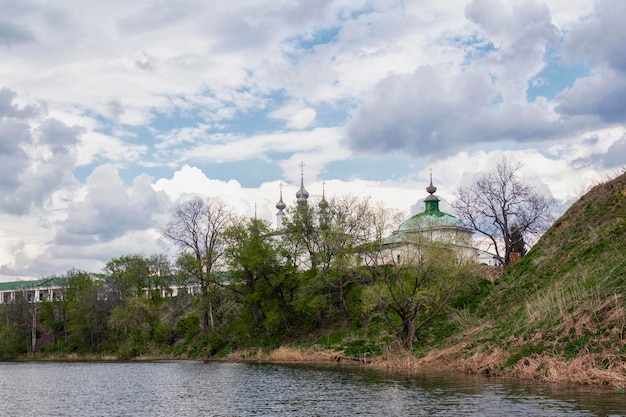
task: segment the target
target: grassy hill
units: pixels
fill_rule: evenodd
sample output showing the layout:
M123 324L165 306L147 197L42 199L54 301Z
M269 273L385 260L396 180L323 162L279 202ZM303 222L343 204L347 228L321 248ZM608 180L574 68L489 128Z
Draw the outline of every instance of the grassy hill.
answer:
M623 387L626 383L626 173L596 186L574 204L542 237L529 253L495 282L493 290L476 311L458 318L461 331L451 338L447 348L424 352L423 362L450 363L454 369L489 374L506 375L552 381L603 384Z

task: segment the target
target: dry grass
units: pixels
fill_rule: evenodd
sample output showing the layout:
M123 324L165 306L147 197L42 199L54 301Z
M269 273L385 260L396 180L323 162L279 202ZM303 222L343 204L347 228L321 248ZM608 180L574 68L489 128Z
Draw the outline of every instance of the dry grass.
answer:
M554 383L566 383L618 387L626 387L626 355L612 355L588 354L579 356L570 360L566 360L545 354L523 358L511 368L502 370L501 366L507 359L510 354L498 348L480 352L469 352L466 345L461 343L444 349L432 351L422 359L405 352L387 352L375 360L363 366L371 368L405 372L450 371L491 376L503 376ZM339 352L329 350L282 347L269 352L260 350L239 351L229 354L224 360L253 361L279 363L328 363L337 362L342 358ZM56 356L47 360L118 360L109 356L81 356L70 354L62 357ZM135 360L145 360L166 359L163 357L151 357L145 356ZM184 359L179 357L167 359Z
M407 355L375 362L371 366L376 368L418 372L436 370L452 371L490 376L503 376L554 383L566 383L603 386L622 387L626 386L626 356L615 355L610 357L603 356L596 354L586 354L570 360L566 360L547 355L536 355L520 360L515 366L503 370L502 366L510 354L498 348L482 352L475 352L467 356L466 348L460 344L449 348L431 352L427 357L418 359ZM604 366L597 365L604 362L609 364Z
M281 347L275 350L267 352L260 349L255 350L237 351L229 354L225 359L233 360L254 361L283 363L290 362L296 363L301 362L334 362L338 360L339 356L338 352L334 351L317 349L303 349L287 347Z
M321 362L336 361L338 357L337 352L328 350L321 350L315 349L305 350L282 347L273 351L267 356L268 360L282 362Z
M565 360L547 355L525 358L517 363L510 372L510 376L547 382L613 386L614 387L624 387L626 383L626 357L616 355L612 357L602 357L596 354L586 354L569 360ZM602 358L610 363L605 367L599 367L597 362L602 362Z

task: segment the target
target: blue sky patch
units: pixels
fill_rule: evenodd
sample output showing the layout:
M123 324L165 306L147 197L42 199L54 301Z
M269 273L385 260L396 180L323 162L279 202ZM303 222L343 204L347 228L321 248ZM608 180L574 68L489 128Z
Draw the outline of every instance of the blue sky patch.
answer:
M243 161L231 161L219 163L202 163L196 164L204 173L208 178L226 181L233 179L239 182L245 188L252 188L257 187L265 182L273 181L282 176L282 170L274 161L256 158Z
M547 64L541 72L529 80L527 92L527 101L532 102L539 96L545 97L549 100L553 100L557 94L564 90L573 86L576 80L590 75L590 69L582 65L568 65L563 62L555 50L547 50Z
M408 157L403 155L393 154L383 156L354 156L346 160L330 162L325 167L325 171L322 177L333 178L357 178L365 180L378 181L382 181L390 179L396 179L400 180L416 174L415 161Z

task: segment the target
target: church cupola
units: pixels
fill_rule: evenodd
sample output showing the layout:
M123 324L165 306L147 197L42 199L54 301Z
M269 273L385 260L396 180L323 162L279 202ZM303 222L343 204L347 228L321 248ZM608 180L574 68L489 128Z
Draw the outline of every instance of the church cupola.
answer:
M283 183L282 185L282 181L279 185L280 187L280 197L278 202L277 202L275 207L279 210L276 214L277 218L277 228L281 228L282 226L283 219L285 215L284 210L286 207L286 205L283 200L282 191Z
M325 198L325 182L322 182L323 191L322 195L322 199L319 201L318 206L320 209L320 210L324 211L328 208L329 204Z
M438 189L433 185L432 178L432 168L429 168L430 174L430 184L426 189L429 194L424 201L425 203L425 212L439 212L439 198L434 194Z
M300 163L301 171L301 182L300 189L296 192L297 204L300 206L306 206L309 195L308 191L304 188L303 177L303 173L304 163Z

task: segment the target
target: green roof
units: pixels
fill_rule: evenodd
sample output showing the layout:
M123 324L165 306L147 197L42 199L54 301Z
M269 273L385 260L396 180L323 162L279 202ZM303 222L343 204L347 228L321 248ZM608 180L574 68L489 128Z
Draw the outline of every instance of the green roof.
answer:
M67 278L54 277L52 278L47 278L36 280L30 280L6 282L0 282L0 291L29 289L33 288L58 287L67 286Z
M398 229L398 231L416 231L427 230L435 228L450 227L463 227L455 216L454 216L438 210L431 211L426 211L414 215L402 223Z

